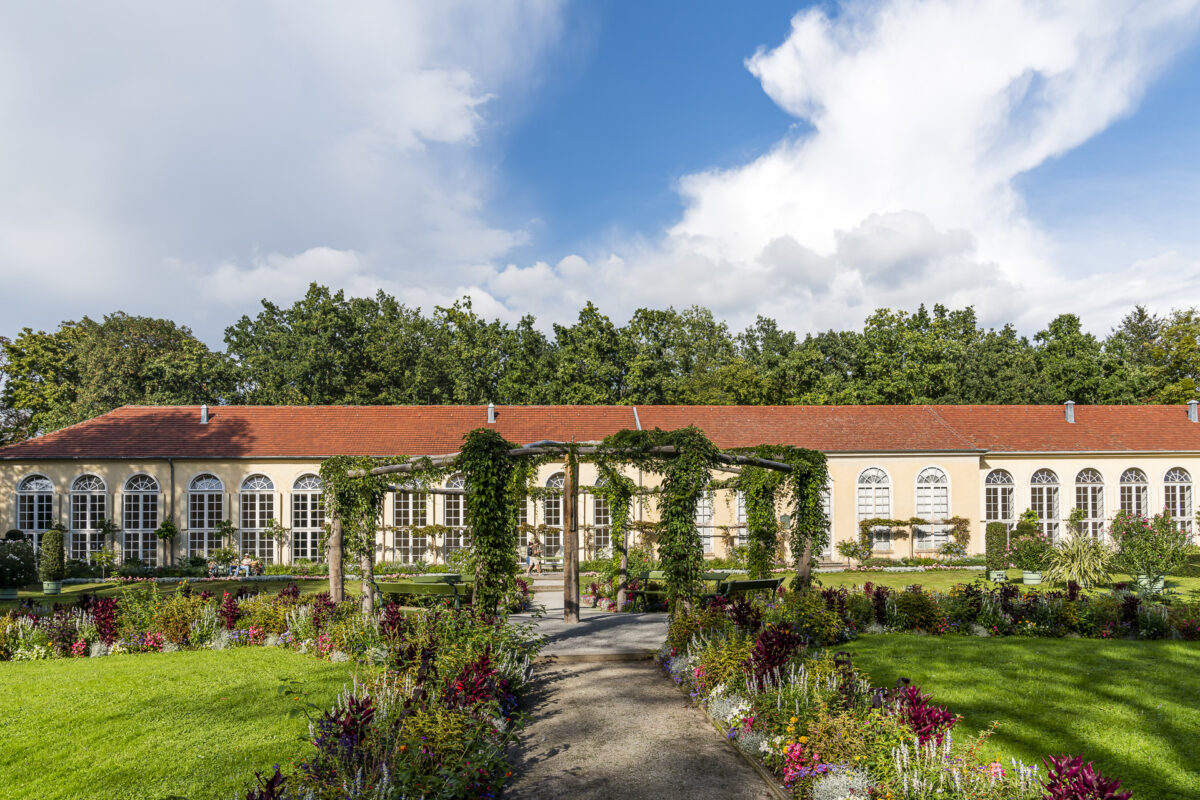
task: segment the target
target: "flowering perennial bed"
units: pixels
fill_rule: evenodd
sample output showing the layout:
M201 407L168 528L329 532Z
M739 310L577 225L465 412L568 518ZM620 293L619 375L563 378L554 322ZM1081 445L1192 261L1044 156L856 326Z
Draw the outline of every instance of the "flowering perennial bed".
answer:
M850 655L827 648L853 634L818 592L789 595L783 602L713 601L704 608L675 616L658 659L674 679L694 696L740 749L774 773L791 795L808 800L844 800L850 798L1013 800L1125 800L1131 796L1119 784L1076 756L1047 757L1042 765L1028 765L1014 760L1007 763L981 755L991 730L965 741L955 741L953 730L960 718L903 678L892 688L879 688L851 662Z
M354 599L336 605L325 594L302 598L294 585L275 594L225 593L220 597L186 588L164 597L152 581L126 589L121 597L86 597L74 606L39 607L28 604L0 616L0 660L97 657L120 653L244 647L284 647L332 661L356 661L370 666L373 677L345 690L332 709L310 716L310 754L291 771L258 777L247 798L447 798L495 796L509 774L503 750L512 731L517 699L527 681L539 641L530 629L508 624L504 619L445 609L407 611L390 604L371 617L363 615Z

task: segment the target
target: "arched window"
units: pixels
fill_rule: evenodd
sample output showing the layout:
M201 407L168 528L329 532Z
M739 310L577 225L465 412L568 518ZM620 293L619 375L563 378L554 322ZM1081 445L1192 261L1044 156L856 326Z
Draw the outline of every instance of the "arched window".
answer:
M405 487L395 492L393 504L395 530L394 537L394 550L396 559L405 563L416 563L424 561L428 547L428 536L422 529L428 525L429 495L418 491L412 491L413 487Z
M1088 468L1078 472L1076 479L1076 507L1083 511L1083 517L1080 523L1082 532L1094 538L1102 537L1105 519L1103 477L1096 469Z
M323 503L323 489L320 477L312 473L298 477L292 488L292 524L291 537L292 547L291 554L292 560L305 559L316 561L320 559L320 543L322 538L325 520L325 511Z
M54 488L52 482L43 475L35 474L26 477L20 481L17 487L17 527L31 539L35 549L40 547L40 535L54 524L53 503Z
M712 492L704 492L699 497L696 504L694 518L694 523L705 553L713 553L713 539L714 529L713 525L714 513L714 498Z
M105 482L96 475L87 474L76 477L71 487L71 507L70 558L90 562L91 555L104 547L104 535L100 527L107 516L107 495Z
M446 533L443 545L443 559L448 559L452 552L467 548L469 539L469 532L466 528L464 495L446 495L445 510L445 525L450 530ZM460 474L455 474L446 480L446 488L455 489L465 489L465 478Z
M220 536L219 527L224 518L224 504L223 483L215 475L204 473L193 478L189 485L188 500L188 544L189 555L203 557L222 547Z
M274 563L275 541L268 530L275 517L275 506L274 483L263 474L254 474L244 479L240 489L240 523L243 554L259 559L266 563Z
M593 519L592 558L599 558L605 557L611 554L611 510L607 499L599 494L593 494ZM596 486L602 486L606 483L602 475L596 482Z
M986 522L1003 522L1010 531L1015 521L1015 504L1014 499L1015 487L1013 477L1008 471L1001 469L995 469L988 473L985 480L985 496L984 501Z
M914 549L927 551L935 550L949 540L950 527L937 522L950 516L949 478L944 471L937 467L927 467L918 474L915 485L915 508L917 517L931 521L930 525L922 525L913 527Z
M122 504L122 518L124 533L123 559L137 559L147 566L157 566L158 541L154 533L158 526L158 509L159 485L156 479L148 475L140 474L130 477L125 483Z
M832 495L833 491L832 480L830 477L821 492L820 498L821 502L822 510L825 516L828 534L827 539L827 544L820 556L826 560L832 560L834 552L833 532L833 512ZM787 535L784 531L780 535Z
M1149 507L1148 496L1149 483L1146 475L1141 469L1131 468L1123 472L1120 479L1119 494L1119 500L1120 510L1138 516L1148 516Z
M1191 536L1193 528L1193 507L1192 480L1188 471L1180 467L1174 467L1167 472L1164 479L1164 503L1166 511L1175 521L1177 525Z
M859 521L874 519L889 519L891 515L891 493L890 480L886 472L879 468L873 467L861 471L857 481L857 515ZM878 526L872 529L873 548L883 550L891 550L891 529L886 526Z
M739 490L736 494L736 546L744 546L748 544L748 521L745 494Z
M1059 534L1060 513L1059 482L1056 473L1048 469L1040 469L1034 473L1031 479L1031 508L1038 516L1044 534L1056 541Z
M559 472L550 476L546 483L546 487L551 490L544 502L544 516L546 528L542 549L544 558L557 558L562 556L563 532L563 514L562 491L565 485L565 473Z

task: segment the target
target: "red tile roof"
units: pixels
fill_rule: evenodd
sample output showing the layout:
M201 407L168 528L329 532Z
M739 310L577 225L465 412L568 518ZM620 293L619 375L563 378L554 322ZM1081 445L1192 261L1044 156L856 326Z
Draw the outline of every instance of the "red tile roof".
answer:
M1151 451L1200 452L1200 424L1188 422L1186 406L1077 406L1075 424L1066 423L1062 406L637 406L642 427L672 429L691 424L702 428L722 449L772 443L802 446L829 452L973 452L982 450L1008 452ZM323 406L319 407L217 406L210 409L210 423L202 426L198 406L128 406L44 436L0 448L0 459L109 458L310 458L334 455L422 455L455 452L470 429L486 426L487 410L485 406ZM628 406L499 406L495 429L512 442L525 443L545 439L587 441L635 426L634 409Z

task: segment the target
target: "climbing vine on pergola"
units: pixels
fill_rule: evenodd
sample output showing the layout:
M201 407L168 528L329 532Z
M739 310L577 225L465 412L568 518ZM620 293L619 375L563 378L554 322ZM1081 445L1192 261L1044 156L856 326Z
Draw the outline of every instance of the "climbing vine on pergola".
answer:
M713 471L728 470L738 474L721 484L745 492L751 541L751 567L756 575L769 571L778 529L775 514L778 493L783 490L790 515L789 539L796 572L795 586L806 587L810 581L810 555L828 542L828 530L820 495L827 483L826 459L821 452L771 444L724 454L699 428L689 427L673 431L623 430L599 442L574 443L545 441L517 447L489 428L468 432L461 452L381 464L382 459L339 457L327 460L321 469L333 528L344 533L347 550L362 556L365 595L373 561L375 528L381 517L383 499L395 474L404 474L404 484L419 492L454 468L465 476L466 522L471 530L477 565L474 602L481 609L494 610L516 578L517 505L520 498L534 491L532 483L538 464L561 459L571 466L585 460L596 464L603 480L590 491L609 500L615 544L623 548L629 527L630 506L637 487L616 468L623 463L664 476L656 496L660 518L658 545L671 608L695 599L700 590L704 550L694 521L697 503L713 484ZM341 556L330 547L331 592L339 596L341 587L333 587L334 560Z

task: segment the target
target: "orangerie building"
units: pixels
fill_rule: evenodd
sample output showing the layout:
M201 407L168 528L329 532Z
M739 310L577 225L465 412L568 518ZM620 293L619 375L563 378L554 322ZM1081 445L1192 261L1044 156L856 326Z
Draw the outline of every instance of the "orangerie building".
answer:
M986 522L1012 523L1024 509L1034 509L1048 535L1061 536L1072 508L1082 508L1085 529L1101 535L1118 509L1144 514L1165 510L1191 532L1196 524L1192 482L1200 475L1200 424L1195 401L1186 406L739 406L269 407L125 407L62 430L0 449L0 526L22 530L33 538L60 521L69 531L68 557L82 559L103 544L100 521L111 518L121 530L115 537L123 559L136 558L153 565L223 547L218 524L228 518L238 529L242 551L272 563L318 558L324 516L318 468L329 455L430 455L454 452L472 428L490 426L515 444L544 440L596 440L622 429L700 427L721 448L781 443L822 450L828 457L831 481L827 501L833 543L857 537L860 520L921 518L932 522L893 542L884 528L873 542L878 555L897 557L934 552L950 535L949 517L970 520L970 553L981 552ZM388 496L378 540L379 560L442 562L452 550L469 546L461 494L418 494L397 489ZM718 491L698 507L696 523L710 555L723 555L745 537L744 508L732 492ZM609 511L600 497L580 491L581 558L593 557L609 548ZM560 555L563 505L551 492L526 504L522 521L541 528L547 556ZM536 481L550 489L564 485L561 465L543 465ZM182 531L172 544L161 543L152 533L168 515ZM635 502L633 516L648 523L655 519L654 500L647 496ZM652 488L659 476L628 469L630 478ZM595 469L582 465L580 484L596 480ZM450 476L446 488L462 487L462 476ZM271 535L273 520L287 530Z

